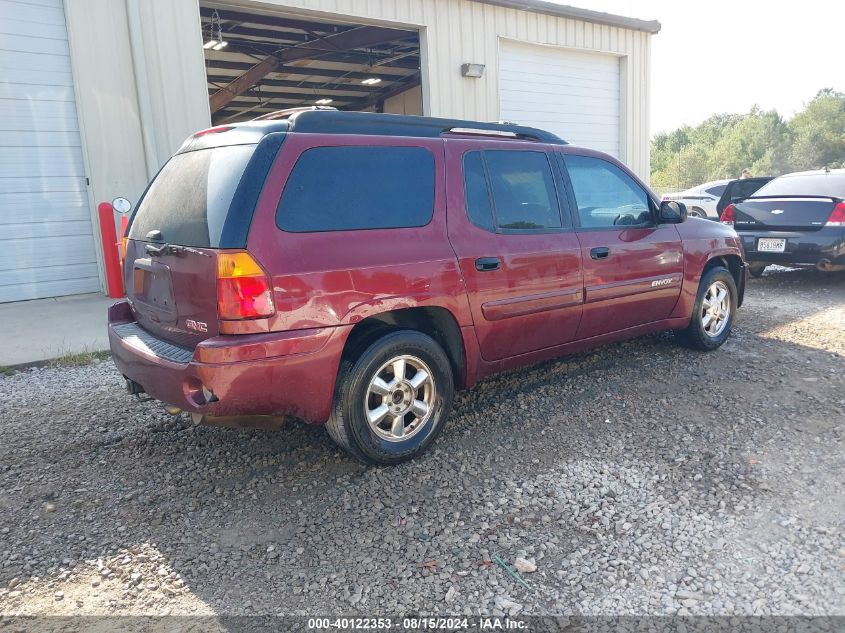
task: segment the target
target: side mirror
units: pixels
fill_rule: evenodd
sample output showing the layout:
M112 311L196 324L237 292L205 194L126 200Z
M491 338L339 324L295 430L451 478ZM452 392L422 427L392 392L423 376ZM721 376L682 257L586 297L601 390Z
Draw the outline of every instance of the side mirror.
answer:
M681 202L670 200L665 200L661 202L658 212L659 222L661 223L678 224L686 221L688 213L686 205Z
M129 213L131 209L131 203L126 198L122 197L118 197L113 200L112 205L115 210L119 213L124 215Z

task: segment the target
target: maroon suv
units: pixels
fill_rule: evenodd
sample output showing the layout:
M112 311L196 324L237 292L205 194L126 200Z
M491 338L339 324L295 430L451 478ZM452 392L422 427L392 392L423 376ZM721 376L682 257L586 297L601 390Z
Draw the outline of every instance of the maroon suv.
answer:
M132 393L149 395L204 421L218 416L289 415L326 425L335 442L363 461L390 465L423 452L442 430L456 388L467 388L489 374L649 332L676 329L691 346L710 351L724 343L743 297L746 271L740 239L730 226L687 217L683 204L661 201L621 163L602 153L571 146L548 132L514 125L366 113L310 110L200 132L189 138L150 184L131 219L123 267L128 299L109 308L109 335L114 358Z

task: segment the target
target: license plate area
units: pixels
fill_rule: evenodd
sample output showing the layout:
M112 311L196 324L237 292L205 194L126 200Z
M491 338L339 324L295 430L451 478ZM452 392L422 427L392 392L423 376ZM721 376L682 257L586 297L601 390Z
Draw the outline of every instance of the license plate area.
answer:
M135 259L133 270L133 293L135 302L141 304L149 311L153 312L162 321L176 321L176 308L172 288L170 270L167 265L154 261L148 258Z
M786 238L758 238L757 249L758 252L784 252L786 245Z

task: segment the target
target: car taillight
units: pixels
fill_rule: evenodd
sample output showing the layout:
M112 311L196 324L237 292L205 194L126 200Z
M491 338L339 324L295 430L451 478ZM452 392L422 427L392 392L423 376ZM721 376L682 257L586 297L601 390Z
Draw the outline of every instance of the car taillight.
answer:
M720 222L729 225L733 226L735 219L735 204L729 204L724 210L720 218Z
M246 252L220 252L217 257L218 313L220 319L227 320L253 319L271 316L275 311L270 280L258 263Z
M838 202L835 206L828 219L825 224L826 227L845 227L845 202Z

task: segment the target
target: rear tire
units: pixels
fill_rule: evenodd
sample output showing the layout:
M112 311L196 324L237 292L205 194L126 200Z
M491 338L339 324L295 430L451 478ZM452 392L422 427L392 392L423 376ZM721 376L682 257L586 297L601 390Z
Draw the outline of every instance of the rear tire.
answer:
M693 207L688 210L688 215L692 217L706 218L707 215L705 211L697 207Z
M454 384L451 365L443 349L427 335L411 330L401 330L389 333L372 342L357 358L343 359L339 372L332 415L326 425L328 433L337 444L358 460L368 464L391 465L412 459L425 451L441 432L452 403Z
M748 270L751 277L758 278L762 277L764 272L767 267L767 264L751 264L748 266Z
M737 291L734 279L728 270L721 266L712 268L702 276L693 309L690 324L686 329L678 332L682 342L692 348L704 351L712 351L721 346L729 336L737 308Z

